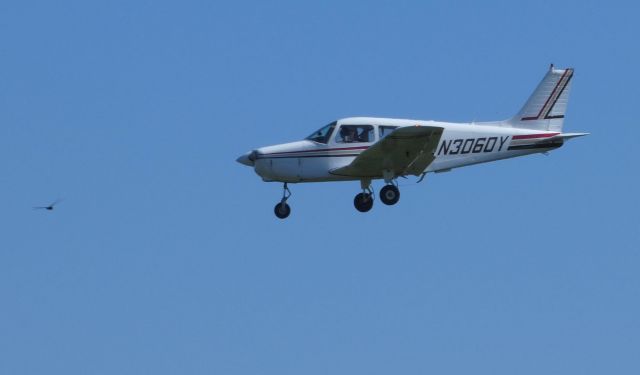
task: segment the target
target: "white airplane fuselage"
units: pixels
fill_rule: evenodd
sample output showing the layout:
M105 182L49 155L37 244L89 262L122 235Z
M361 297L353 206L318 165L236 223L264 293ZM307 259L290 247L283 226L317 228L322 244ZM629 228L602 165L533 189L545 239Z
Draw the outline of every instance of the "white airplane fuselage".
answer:
M275 181L284 183L282 200L274 207L274 213L281 219L289 216L290 208L287 201L291 194L286 184L291 183L358 180L362 191L354 197L354 207L361 212L368 212L372 207L374 198L372 180L383 179L385 184L379 193L380 199L385 205L394 205L399 201L400 193L396 179L410 175L423 177L430 172L443 172L466 166L537 153L545 153L562 146L566 140L588 134L584 133L563 133L563 123L568 101L573 69L555 69L552 65L540 83L520 110L512 117L503 121L472 123L462 123L366 117L345 118L331 123L319 129L304 140L258 148L239 157L237 161L252 168L265 181Z
M558 135L559 133L501 126L501 123L451 123L431 121L379 118L357 117L338 120L335 127L326 144L307 140L262 147L242 156L238 160L244 164L253 165L256 173L265 181L291 182L289 183L357 180L361 178L331 174L333 170L349 165L361 152L380 139L379 127L435 126L444 128L443 134L434 153L435 159L423 172L439 172L470 165L549 151L562 146L563 142L561 139L540 145L534 143ZM338 130L343 125L373 125L374 138L367 142L338 142L337 136ZM381 174L373 178L383 178Z

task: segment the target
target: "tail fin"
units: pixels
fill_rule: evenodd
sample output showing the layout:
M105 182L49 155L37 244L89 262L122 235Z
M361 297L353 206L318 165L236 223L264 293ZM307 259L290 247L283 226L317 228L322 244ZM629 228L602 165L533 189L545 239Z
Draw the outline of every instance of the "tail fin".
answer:
M554 69L552 64L549 70L543 79L517 115L507 121L508 124L514 127L541 130L561 132L565 113L567 106L572 77L574 72L572 68L562 69Z

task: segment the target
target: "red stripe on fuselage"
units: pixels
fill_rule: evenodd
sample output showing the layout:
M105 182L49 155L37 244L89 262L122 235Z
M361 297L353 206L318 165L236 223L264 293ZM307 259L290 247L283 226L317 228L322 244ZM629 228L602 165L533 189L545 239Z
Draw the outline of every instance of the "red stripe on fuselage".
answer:
M348 150L364 150L368 148L370 146L361 146L360 147L356 147L334 148L325 149L303 150L296 151L282 152L277 152L265 154L260 154L263 155L279 155L297 153L319 152L339 151Z
M512 140L528 139L541 138L548 138L559 134L561 133L548 133L544 134L538 134L518 135L513 135Z

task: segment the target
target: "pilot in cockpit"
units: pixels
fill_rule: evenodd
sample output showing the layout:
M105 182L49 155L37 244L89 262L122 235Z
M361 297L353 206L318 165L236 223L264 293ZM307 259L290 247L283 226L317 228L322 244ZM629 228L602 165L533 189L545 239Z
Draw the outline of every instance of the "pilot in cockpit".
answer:
M373 133L372 130L372 126L368 125L343 125L340 129L338 138L337 136L335 141L342 143L364 143L371 142Z
M366 128L362 127L360 129L360 133L358 137L358 141L361 142L369 142L369 132Z
M343 126L340 131L340 135L342 138L343 143L350 143L357 142L358 138L357 131L355 126Z

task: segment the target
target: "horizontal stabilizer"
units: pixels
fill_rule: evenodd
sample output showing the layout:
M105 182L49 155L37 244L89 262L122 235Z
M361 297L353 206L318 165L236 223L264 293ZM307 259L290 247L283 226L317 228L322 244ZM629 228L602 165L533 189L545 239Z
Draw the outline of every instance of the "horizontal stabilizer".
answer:
M559 139L566 140L579 137L590 135L590 133L562 133L549 138L552 139Z

